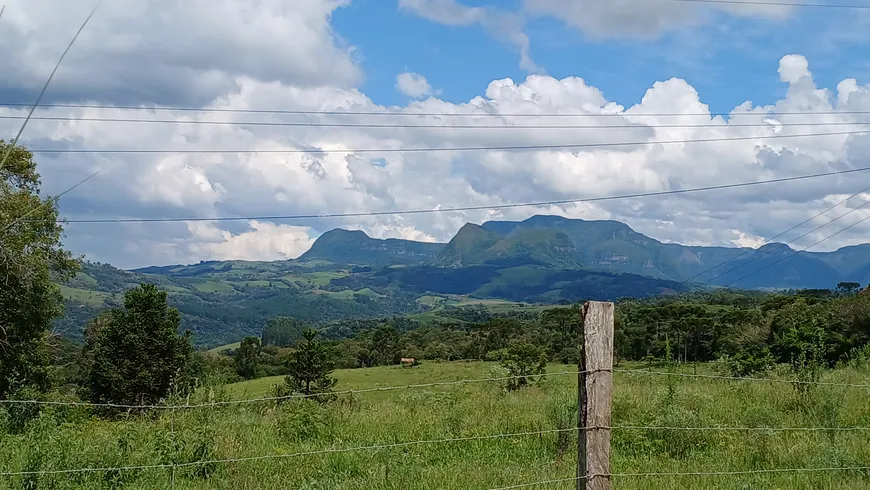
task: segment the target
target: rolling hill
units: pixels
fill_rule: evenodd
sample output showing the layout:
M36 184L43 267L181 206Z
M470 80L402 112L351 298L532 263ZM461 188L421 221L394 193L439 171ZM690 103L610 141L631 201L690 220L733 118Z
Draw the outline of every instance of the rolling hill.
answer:
M434 307L420 298L459 298L452 301L496 299L512 302L548 304L589 299L611 299L678 292L702 285L753 288L831 288L841 281L870 282L870 245L860 245L826 253L796 252L784 244L768 244L757 250L722 247L701 247L659 242L615 221L588 221L551 216L535 216L524 221L498 221L464 225L448 243L426 243L407 240L371 238L362 231L334 230L324 233L300 259L269 262L237 261L203 261L197 264L150 267L125 272L106 264L88 263L75 278L61 286L67 302L66 315L58 321L58 327L70 337L79 338L84 324L103 309L120 305L124 291L143 282L151 282L168 291L171 304L182 312L184 327L192 330L197 344L211 346L233 342L248 334L257 334L267 320L276 315L289 315L317 324L350 317L373 318L389 315L424 315Z

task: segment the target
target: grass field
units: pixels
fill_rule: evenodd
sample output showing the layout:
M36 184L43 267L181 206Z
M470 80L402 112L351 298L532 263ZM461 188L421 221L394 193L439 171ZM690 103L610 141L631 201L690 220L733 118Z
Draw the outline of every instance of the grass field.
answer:
M239 342L223 345L210 349L207 351L213 354L219 354L224 351L232 349L238 349L241 343Z
M442 315L445 307L456 307L481 306L493 314L517 312L537 312L553 308L553 305L533 305L518 303L500 299L476 298L454 295L424 295L417 299L418 303L431 307L430 311L409 315L408 318L425 323L438 321L445 323L464 323L463 321Z
M92 306L102 306L106 300L112 296L111 293L92 291L76 288L69 287L64 285L59 285L61 295L66 299L70 299Z
M382 490L489 489L575 476L576 437L570 432L480 440L400 445L404 442L569 429L576 423L577 375L548 376L540 385L507 394L494 382L361 393L324 405L296 400L279 406L265 402L196 409L176 409L174 418L168 410L150 417L130 416L114 422L97 419L78 409L51 408L23 434L0 436L0 472L183 463L205 459L266 458L256 460L181 467L176 472L175 489L315 489ZM613 425L697 427L870 427L870 389L818 386L803 395L786 383L712 380L616 373L614 381ZM613 473L729 472L785 468L870 466L870 431L790 431L613 429L612 458ZM870 471L829 471L707 476L678 476L614 477L615 489L870 489ZM384 367L336 372L340 391L494 376L492 363L425 363L416 368ZM169 487L170 469L162 468L123 472L97 471L80 474L0 477L0 488L105 488L148 489ZM262 396L281 378L268 378L217 388L202 389L195 398L202 400ZM839 383L869 383L870 369L863 367L828 372L822 380ZM527 488L574 489L574 481ZM396 447L343 451L347 448L392 444ZM549 371L576 370L571 366L553 365Z
M332 279L336 279L346 277L347 273L337 272L309 272L311 273L295 274L290 274L283 276L283 279L295 283L301 287L308 287L325 286L329 284Z

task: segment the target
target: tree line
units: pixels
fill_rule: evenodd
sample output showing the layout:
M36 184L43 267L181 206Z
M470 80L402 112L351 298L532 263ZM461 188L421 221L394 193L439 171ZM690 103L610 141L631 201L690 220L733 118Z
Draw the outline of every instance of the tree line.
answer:
M857 283L841 283L832 289L787 291L775 294L749 291L729 291L701 292L643 299L624 299L616 302L615 347L617 361L679 362L704 363L714 361L731 375L746 375L758 373L777 364L830 367L849 358L853 352L870 343L870 292L861 290ZM503 361L510 350L540 353L549 362L576 364L579 360L583 324L578 305L545 309L538 314L522 313L514 316L494 315L479 307L457 308L454 316L471 320L427 325L404 318L394 318L338 321L328 325L322 332L329 342L336 367L348 369L397 364L404 357L426 360L466 360ZM306 323L286 317L277 317L265 326L261 337L246 340L262 345L255 358L249 357L248 351L229 352L236 359L248 359L244 373L236 371L241 377L281 374L282 357L289 355Z

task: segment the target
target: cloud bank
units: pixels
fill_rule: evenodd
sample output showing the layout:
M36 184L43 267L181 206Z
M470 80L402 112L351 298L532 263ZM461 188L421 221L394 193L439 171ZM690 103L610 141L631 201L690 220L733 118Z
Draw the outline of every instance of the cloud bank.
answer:
M383 212L400 209L428 209L595 197L759 180L868 166L869 134L764 139L770 136L870 130L853 111L870 111L870 87L846 78L832 91L815 85L808 61L797 53L783 57L778 70L787 93L773 105L740 104L728 118L711 115L700 94L683 79L654 82L634 106L622 106L579 77L555 78L534 73L524 80L495 79L476 97L458 104L432 96L396 107L381 107L358 89L363 74L352 53L330 28L329 16L345 2L306 0L290 10L284 2L260 1L280 21L230 2L113 2L63 67L52 89L73 99L95 102L158 100L157 96L214 109L268 109L374 112L380 116L344 116L207 112L155 113L92 109L42 109L37 116L146 118L175 119L175 124L34 120L25 132L25 145L35 149L172 150L233 150L239 153L37 153L46 193L58 193L100 168L101 174L61 200L61 210L69 218L165 218ZM299 256L318 234L334 227L360 228L373 236L446 241L466 221L525 218L544 213L580 218L620 220L657 239L691 244L754 245L806 219L866 186L860 174L677 196L484 211L289 221L248 219L229 222L93 224L68 224L66 245L76 252L123 267L235 258L266 260ZM10 3L3 18L3 44L20 48L14 72L0 74L6 93L25 91L49 72L64 43L47 34L46 24L58 32L75 31L66 20L79 17L79 9L58 1L54 15L21 1ZM639 143L616 147L467 152L365 151L439 147L606 144L617 142ZM805 246L869 215L870 205L801 240ZM865 241L867 228L858 225L817 248L828 249ZM860 196L780 240L788 240L863 203L868 196ZM372 124L404 126L388 128L268 126L261 123ZM415 124L504 125L508 128L413 128ZM655 142L742 137L735 141L669 144ZM833 112L827 115L775 115L778 125L766 122L774 112ZM1 119L4 134L15 133L19 120ZM5 108L0 116L23 116L26 110ZM177 9L174 16L148 6L159 5ZM585 114L591 117L547 117L552 113ZM413 116L424 113L451 113L458 117ZM193 22L187 30L178 18ZM86 78L89 68L101 76Z

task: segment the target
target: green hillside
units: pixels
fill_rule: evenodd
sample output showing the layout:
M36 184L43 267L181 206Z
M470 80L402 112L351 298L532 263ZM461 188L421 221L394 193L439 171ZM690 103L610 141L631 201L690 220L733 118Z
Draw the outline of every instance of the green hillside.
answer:
M145 281L168 291L171 304L179 309L197 344L211 347L234 342L247 335L258 334L264 323L274 316L287 315L320 325L348 317L371 318L393 315L414 315L430 319L445 302L431 299L449 297L457 301L501 300L515 303L548 304L594 299L610 300L622 297L641 297L689 290L702 284L752 288L830 288L842 281L870 282L870 244L824 253L797 252L782 244L768 244L758 250L666 244L636 232L623 223L611 221L587 221L551 216L536 216L522 222L498 221L463 226L448 244L374 239L359 231L334 230L323 234L299 260L273 261L203 261L197 264L150 267L125 272L106 264L86 264L82 272L62 286L61 292L68 301L65 316L57 321L57 328L71 338L80 338L83 326L103 309L119 305L123 292Z
M353 231L340 229L334 229L321 235L312 247L300 259L301 261L322 260L339 263L356 264L378 264L382 265L415 263L434 259L444 246L444 244L419 242L397 239L388 239L382 240L369 237L366 233L357 230Z

